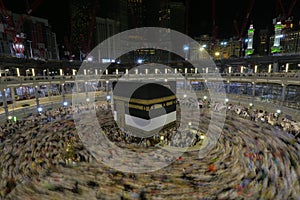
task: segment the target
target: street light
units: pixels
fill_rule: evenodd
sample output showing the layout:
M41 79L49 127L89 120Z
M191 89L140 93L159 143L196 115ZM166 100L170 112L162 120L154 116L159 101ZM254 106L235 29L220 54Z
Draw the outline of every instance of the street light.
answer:
M187 58L188 56L189 47L190 46L186 45L183 47L183 49L185 53L185 60L189 59Z
M42 107L38 107L37 109L40 114L43 110L43 108Z
M63 104L64 107L67 107L68 106L68 102L66 101L64 101Z

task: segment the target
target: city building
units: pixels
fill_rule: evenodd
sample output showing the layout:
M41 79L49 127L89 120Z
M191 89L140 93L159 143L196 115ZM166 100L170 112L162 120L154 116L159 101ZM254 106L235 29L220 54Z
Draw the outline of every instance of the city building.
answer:
M256 53L259 55L268 55L270 51L269 52L270 38L270 31L267 29L261 29L258 34L260 34L257 36L259 37L255 37L255 42L254 45L256 49ZM257 40L256 39L257 38Z
M168 28L184 33L185 31L185 5L181 2L173 2L169 0L163 0L165 1L161 1L161 3L159 13L159 23L161 27Z
M56 34L51 30L51 26L46 18L45 19L38 17L31 16L27 16L17 31L18 33L18 37L22 39L20 44L24 50L20 56L21 57L31 58L52 59L59 59L59 55L58 50L56 39ZM7 28L7 24L0 24L0 55L7 56L16 56L14 45L13 38L5 32L5 28ZM14 22L17 22L19 18L24 16L13 12L9 12L11 17Z
M276 37L281 37L280 38L281 53L290 53L288 54L296 53L300 53L300 31L298 30L293 30L295 31L290 31L286 33L282 34ZM270 47L271 49L273 45L274 47L274 38L276 35L270 37Z
M130 29L134 28L143 27L145 24L145 17L146 9L145 2L142 0L128 0L128 28Z
M95 42L96 46L105 40L120 32L121 27L119 21L116 21L112 19L106 19L98 17L96 17L96 21ZM112 62L110 61L114 60L116 48L116 44L114 39L111 44L106 49L105 48L106 52L99 52L99 58L100 58L105 61Z

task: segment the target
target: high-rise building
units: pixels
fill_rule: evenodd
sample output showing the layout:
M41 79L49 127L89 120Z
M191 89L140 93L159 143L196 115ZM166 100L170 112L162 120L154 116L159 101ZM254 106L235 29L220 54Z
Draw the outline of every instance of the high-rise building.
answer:
M90 40L90 43L94 42L93 39L90 34L94 32L94 27L92 27L92 20L91 22L93 15L98 10L94 10L92 9L97 9L91 0L87 1L79 0L72 0L70 4L71 30L70 40L71 42L71 51L75 54L77 55L77 53L82 52L87 53L88 49L88 44ZM92 49L94 45L90 44Z
M256 44L255 45L254 43L256 50L257 48L256 53L260 55L268 55L269 53L270 37L270 31L267 29L261 29L259 32L259 36L257 37L258 39Z
M146 7L145 2L142 1L144 0L128 0L128 28L130 29L134 28L141 27L145 26Z
M300 53L300 31L288 31L290 32L278 35L276 35L276 34L270 37L270 48L273 48L274 51L274 46L275 46L273 41L279 41L278 40L279 37L280 41L280 53ZM275 43L277 44L279 42Z
M120 31L124 31L128 29L128 0L111 0L107 1L102 1L99 6L99 12L97 13L97 17L112 19L112 20L119 21L120 23Z
M161 27L168 28L184 33L185 31L185 5L181 2L173 2L169 0L165 0L161 2L161 4L159 14L159 23Z
M254 38L254 32L255 30L252 24L251 24L249 29L248 30L248 36L247 40L248 44L247 42L246 56L252 55L254 52L253 46Z
M271 48L271 53L281 53L282 49L281 42L281 38L283 37L282 33L282 29L283 27L281 23L282 22L277 22L275 25L275 36L273 38L273 46Z
M96 17L96 25L95 40L96 44L99 44L105 40L120 32L120 22L115 20ZM102 49L98 49L98 56L99 62L111 62L115 59L116 53L115 55L117 45L115 40L109 40L109 43L107 47Z
M183 3L181 2L171 2L170 7L170 28L174 30L178 31L182 33L185 33L185 7Z

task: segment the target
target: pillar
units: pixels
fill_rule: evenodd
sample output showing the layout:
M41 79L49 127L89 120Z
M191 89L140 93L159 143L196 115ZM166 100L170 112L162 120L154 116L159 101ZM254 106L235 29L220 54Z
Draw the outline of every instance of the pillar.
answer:
M184 92L186 95L187 85L187 79L185 77L184 82Z
M273 65L273 71L274 73L278 72L278 64L279 66L278 62L274 62Z
M5 95L6 89L2 89L4 90L0 90L2 96L3 106L5 113L6 118L8 118L9 114L8 109L6 96Z
M230 94L230 81L227 81L227 90L228 92L226 93Z
M64 83L62 83L61 86L61 90L63 101L64 103L65 101L65 92Z
M252 82L252 105L254 102L255 94L255 90L256 86L255 82Z
M109 94L109 82L107 79L106 84L106 97L107 105L107 109L109 106L109 100L107 100L107 98Z
M88 98L88 93L87 82L85 82L84 86L85 90L86 98Z
M11 95L13 106L13 111L15 107L15 88L13 87L10 88L11 94Z
M35 92L36 103L37 109L40 107L39 98L38 90L38 86L35 86L35 90L34 88Z
M48 98L51 98L50 90L51 84L48 84L47 86L47 90Z
M284 84L282 84L282 92L281 105L282 107L284 105L286 94L286 85Z

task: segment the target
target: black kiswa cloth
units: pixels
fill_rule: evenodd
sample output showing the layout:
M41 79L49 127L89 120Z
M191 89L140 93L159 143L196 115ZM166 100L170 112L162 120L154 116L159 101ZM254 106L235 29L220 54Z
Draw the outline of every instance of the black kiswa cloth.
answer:
M164 82L157 82L153 83L141 82L129 82L124 81L120 82L113 82L113 96L114 100L123 101L125 106L125 114L147 120L171 113L172 112L176 111L176 96L174 93L176 90L176 81Z

